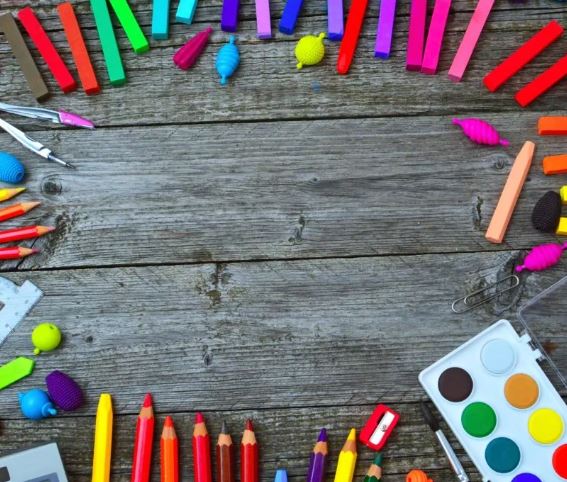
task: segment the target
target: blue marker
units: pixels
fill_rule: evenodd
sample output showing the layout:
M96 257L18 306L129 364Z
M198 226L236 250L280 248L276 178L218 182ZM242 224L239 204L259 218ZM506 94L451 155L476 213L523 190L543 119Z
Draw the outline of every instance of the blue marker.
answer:
M176 20L182 23L191 24L196 10L197 4L197 0L180 0L176 14Z
M279 31L285 34L290 35L294 32L296 23L300 12L302 7L303 0L287 0L282 15L279 25Z
M169 34L169 16L170 0L153 0L152 28L151 29L153 39L160 40L167 39Z

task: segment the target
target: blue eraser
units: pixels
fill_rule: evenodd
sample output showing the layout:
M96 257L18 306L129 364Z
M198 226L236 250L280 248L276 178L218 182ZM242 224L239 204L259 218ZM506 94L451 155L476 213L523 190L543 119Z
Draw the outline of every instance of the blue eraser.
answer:
M4 152L0 152L0 181L13 184L19 184L23 179L25 175L25 169L22 163L15 157L11 154Z

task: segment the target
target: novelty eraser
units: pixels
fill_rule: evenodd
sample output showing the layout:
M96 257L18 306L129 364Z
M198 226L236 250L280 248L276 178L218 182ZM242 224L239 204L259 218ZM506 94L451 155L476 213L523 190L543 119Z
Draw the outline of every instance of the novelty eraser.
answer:
M476 118L470 118L462 119L454 118L452 121L453 124L460 126L466 136L471 140L477 144L484 145L490 145L492 146L497 145L508 146L510 141L501 137L495 127L486 121Z
M557 228L561 214L562 206L562 200L560 194L554 191L548 191L538 200L533 209L531 218L534 228L540 231L550 233L554 233Z
M220 77L220 81L221 85L226 85L228 82L228 78L232 76L238 67L240 62L240 56L238 48L235 44L236 38L233 34L228 41L230 42L222 46L217 55L216 62L216 69Z
M19 394L20 409L25 417L34 420L40 420L48 417L57 415L57 410L48 396L47 393L39 389L33 389L28 392Z
M204 50L209 41L209 37L212 32L212 28L208 26L208 28L198 33L192 38L187 41L174 55L173 60L176 66L182 70L186 70L193 66Z
M32 333L32 342L35 347L34 354L39 355L42 351L47 352L55 350L61 342L62 337L60 329L56 325L49 323L43 323L35 327Z
M546 156L543 160L543 170L546 175L564 174L567 173L567 153L562 155Z
M12 184L16 184L20 183L23 179L25 175L25 169L23 165L16 157L11 154L4 152L0 152L0 181Z
M50 397L56 405L65 411L72 411L77 409L84 403L84 399L82 391L78 384L68 375L60 371L55 370L46 377L45 381L48 391Z
M521 272L526 269L530 271L543 271L557 264L561 258L563 252L567 247L567 243L562 244L544 244L533 247L525 258L522 265L517 266L515 269L516 272Z
M315 65L322 61L325 53L325 47L323 41L325 37L325 33L321 33L317 36L311 35L307 35L301 38L297 43L295 49L295 56L298 61L297 65L297 69L301 69L306 65Z
M399 414L394 411L385 405L379 404L375 409L366 423L360 432L359 437L360 441L370 448L377 451L382 449L386 443L389 437L392 433L400 418Z

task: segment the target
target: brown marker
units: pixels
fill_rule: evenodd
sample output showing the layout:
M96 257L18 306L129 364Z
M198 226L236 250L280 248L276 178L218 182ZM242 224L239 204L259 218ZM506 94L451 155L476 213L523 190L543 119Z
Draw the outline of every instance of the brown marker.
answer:
M223 422L216 449L217 459L217 482L235 482L234 463L234 455L232 439L230 435L227 431L226 424Z
M29 86L33 94L38 101L47 99L50 95L49 91L33 59L29 50L13 17L10 13L0 15L0 29L4 34L11 46L12 51L17 60Z

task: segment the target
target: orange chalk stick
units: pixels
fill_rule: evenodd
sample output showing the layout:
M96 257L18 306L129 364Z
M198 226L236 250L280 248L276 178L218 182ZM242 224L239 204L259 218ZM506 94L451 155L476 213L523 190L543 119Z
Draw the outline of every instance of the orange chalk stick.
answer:
M92 95L100 92L100 87L84 41L78 21L71 3L67 2L58 5L57 8L74 61L76 65L83 89L87 95Z
M543 169L545 174L548 175L563 174L567 173L567 155L560 155L548 156L543 159Z
M541 117L538 122L538 135L567 135L567 117Z
M526 141L515 160L504 187L486 233L485 238L489 241L497 244L502 243L515 208L520 195L531 165L535 150L535 144L530 141Z

